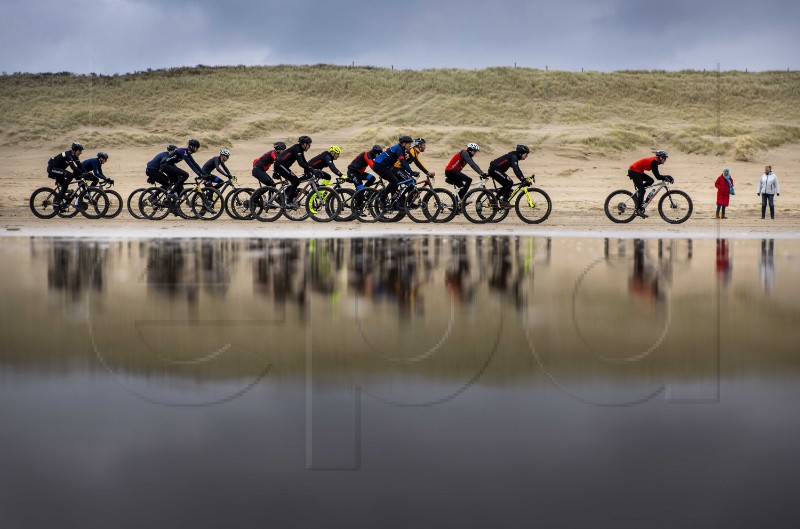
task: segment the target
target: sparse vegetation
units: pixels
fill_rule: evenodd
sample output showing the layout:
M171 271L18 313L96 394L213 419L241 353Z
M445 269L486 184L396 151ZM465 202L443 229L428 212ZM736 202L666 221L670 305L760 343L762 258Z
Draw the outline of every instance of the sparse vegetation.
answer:
M634 71L580 73L494 67L480 71L444 69L409 71L317 65L306 66L183 68L110 76L59 74L17 74L0 76L0 139L4 144L59 143L76 136L105 145L154 144L189 136L228 145L235 141L271 139L278 135L356 130L348 141L357 149L373 142L392 143L399 129L455 148L468 141L504 147L522 140L539 147L550 140L588 152L610 152L660 146L687 153L731 155L747 161L760 151L800 141L800 72L666 72Z

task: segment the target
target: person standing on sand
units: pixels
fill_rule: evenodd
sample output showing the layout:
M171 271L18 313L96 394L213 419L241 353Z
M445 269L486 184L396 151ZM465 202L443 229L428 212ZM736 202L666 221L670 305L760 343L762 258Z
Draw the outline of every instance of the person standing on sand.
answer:
M714 186L717 188L717 198L716 202L717 206L715 219L727 219L726 214L726 208L729 204L730 196L735 194L734 187L734 183L732 177L728 168L725 168L722 173L717 179Z
M774 219L774 195L780 195L780 192L777 177L772 171L771 166L767 165L764 173L760 178L757 192L762 198L761 218L765 220L765 216L767 203L769 203L771 219Z

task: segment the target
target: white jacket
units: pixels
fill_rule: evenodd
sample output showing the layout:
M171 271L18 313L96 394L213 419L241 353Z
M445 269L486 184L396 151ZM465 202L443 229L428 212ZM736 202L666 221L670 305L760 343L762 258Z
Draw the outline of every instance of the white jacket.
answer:
M774 173L765 174L760 177L757 194L763 193L768 194L779 194L780 192L777 177Z

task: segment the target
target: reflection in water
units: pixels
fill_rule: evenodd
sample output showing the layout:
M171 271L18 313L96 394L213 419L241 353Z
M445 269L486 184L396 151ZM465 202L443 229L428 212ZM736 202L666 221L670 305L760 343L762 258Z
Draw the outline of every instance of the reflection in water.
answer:
M763 292L769 295L772 291L775 280L774 253L774 239L762 239L761 244L761 254L759 264L759 276Z
M505 237L427 236L389 238L107 241L7 240L0 248L2 267L28 273L0 276L0 417L11 425L0 433L0 527L226 526L230 524L285 527L334 525L375 527L478 526L591 526L602 520L616 527L691 527L722 519L758 527L763 511L785 520L796 504L792 462L800 436L797 424L800 294L796 280L800 242L739 240L731 253L727 241L568 239ZM715 276L721 260L729 295L719 307ZM348 472L315 472L320 468L349 468ZM77 304L87 321L71 317Z
M729 250L729 241L726 239L716 239L716 266L717 278L724 290L730 285L732 272L732 265Z

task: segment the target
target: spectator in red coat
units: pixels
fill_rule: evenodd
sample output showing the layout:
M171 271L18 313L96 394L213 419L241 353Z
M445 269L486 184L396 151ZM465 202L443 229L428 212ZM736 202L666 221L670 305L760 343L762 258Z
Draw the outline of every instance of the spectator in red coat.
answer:
M723 173L716 179L715 186L717 189L717 197L716 202L717 206L716 213L716 218L727 219L726 214L726 209L729 204L730 196L734 194L734 183L732 177L728 168L724 168Z

